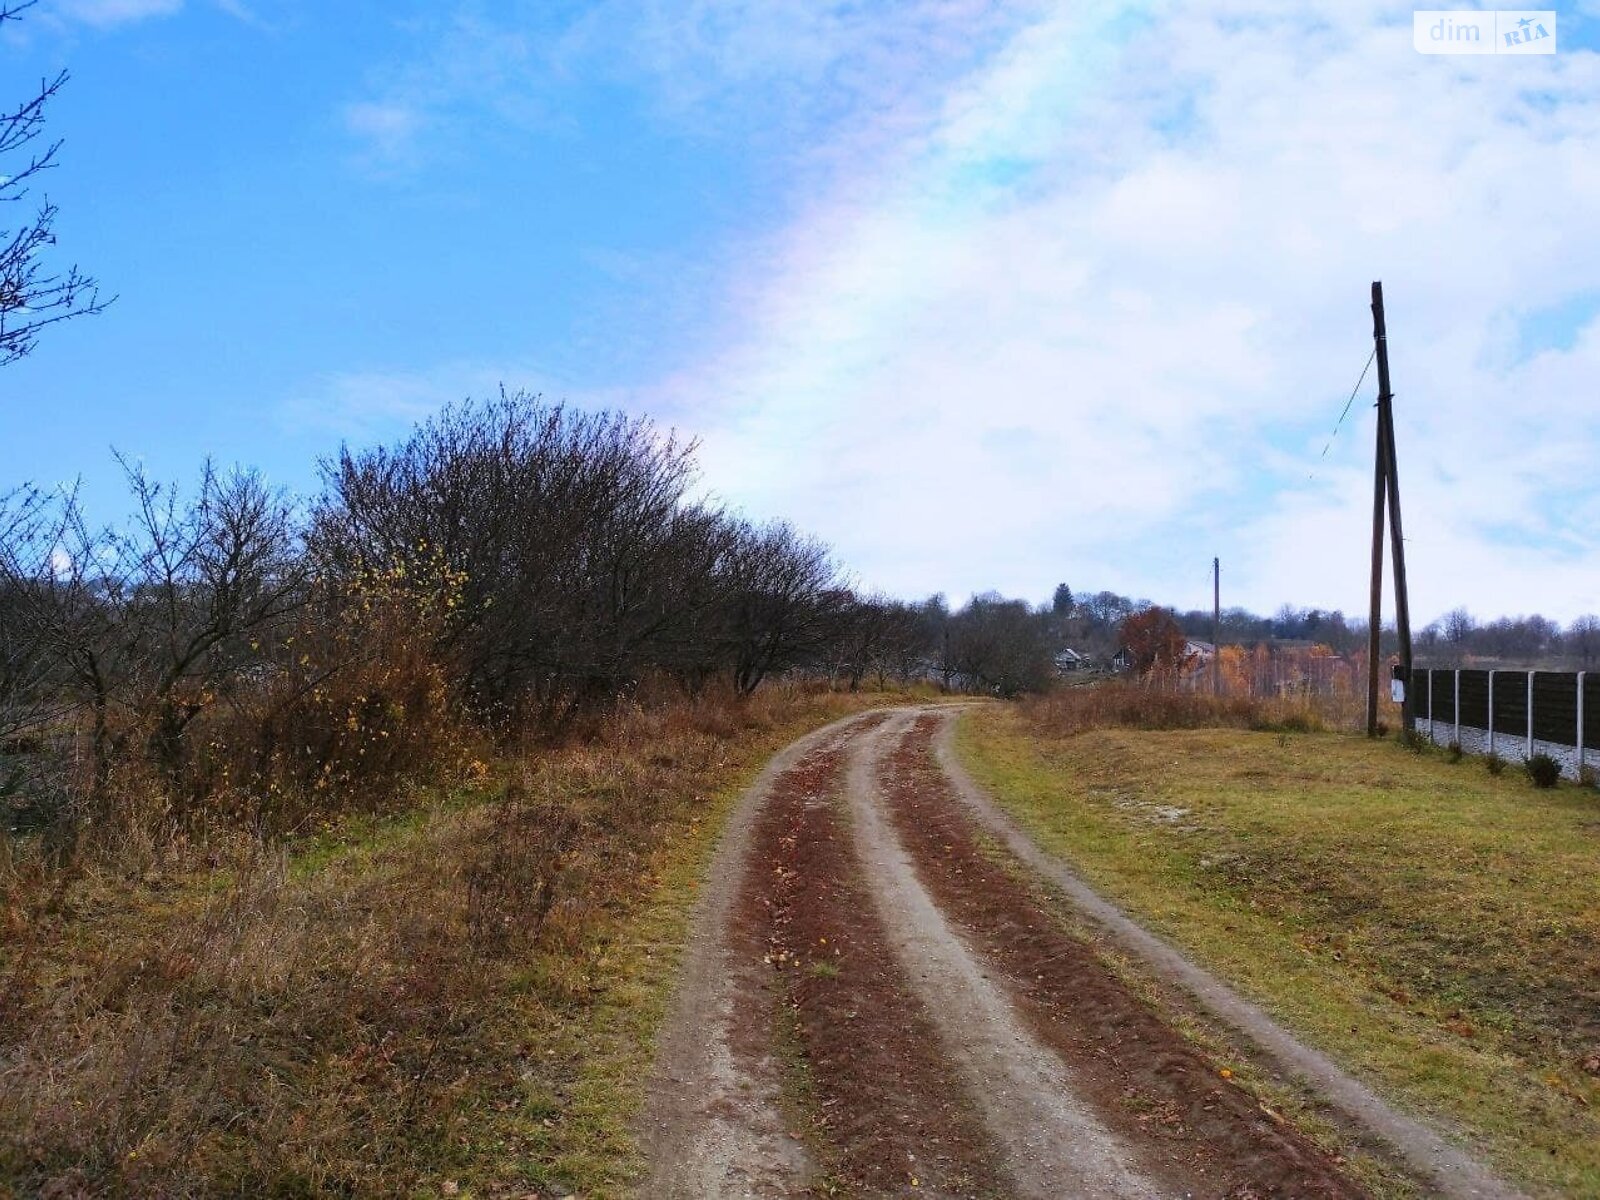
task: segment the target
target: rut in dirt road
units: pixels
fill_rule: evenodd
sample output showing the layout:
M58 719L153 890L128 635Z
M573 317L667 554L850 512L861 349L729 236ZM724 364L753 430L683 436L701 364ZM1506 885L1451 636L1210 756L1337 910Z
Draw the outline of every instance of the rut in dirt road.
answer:
M731 942L733 912L746 879L753 828L777 782L810 751L835 744L862 718L847 718L799 740L775 757L744 795L730 819L696 907L674 1004L662 1029L639 1138L650 1168L639 1195L677 1198L802 1195L813 1170L810 1155L781 1112L782 1077L768 1038L751 1035L752 1015L765 973L758 954Z
M639 1195L673 1197L915 1194L938 1197L996 1197L1008 1194L980 1120L964 1092L950 1086L929 1017L899 979L839 817L844 746L885 718L879 714L844 722L793 746L775 761L737 810L697 914L684 981L661 1042L643 1135L651 1172Z
M985 963L976 958L953 931L918 880L915 868L881 811L878 778L884 748L905 736L914 717L908 714L857 740L849 781L849 797L858 847L875 885L873 899L890 932L901 967L919 992L937 1006L939 1038L969 1093L979 1098L992 1137L1002 1150L1012 1195L1045 1200L1063 1196L1142 1198L1185 1193L1182 1188L1158 1187L1133 1147L1111 1132L1082 1100L1075 1082L1059 1059L1029 1035Z
M976 851L968 816L933 757L930 738L950 710L901 709L849 718L800 741L777 757L736 808L696 912L680 988L661 1040L641 1135L651 1171L639 1195L680 1198L814 1195L986 1197L1356 1197L1363 1194L1319 1148L1266 1115L1243 1090L1226 1081L1040 906L1025 884Z
M825 1194L894 1195L911 1188L921 1195L960 1197L1004 1195L1008 1190L979 1114L962 1089L951 1086L930 1006L907 987L890 946L890 932L873 912L873 885L861 869L840 804L846 775L842 764L873 731L862 726L850 748L813 752L780 783L759 822L752 846L752 880L765 877L765 887L746 889L736 922L735 943L752 934L766 947L770 1012L776 1013L776 1035L803 1069L804 1106L823 1170L816 1189Z

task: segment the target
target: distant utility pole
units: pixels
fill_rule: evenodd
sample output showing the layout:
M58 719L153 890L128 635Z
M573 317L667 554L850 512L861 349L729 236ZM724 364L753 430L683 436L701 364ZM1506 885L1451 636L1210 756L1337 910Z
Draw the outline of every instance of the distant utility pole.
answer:
M1211 666L1212 683L1214 696L1220 694L1220 557L1214 557L1213 563L1214 601L1212 633L1213 652Z
M1413 700L1409 690L1413 661L1408 592L1392 405L1385 314L1381 282L1373 282L1371 291L1379 390L1376 447L1372 559L1370 591L1367 736L1377 735L1380 659L1383 541L1386 505L1390 519L1391 549L1395 574L1395 604L1403 677L1406 685L1402 719L1404 728L1410 729Z

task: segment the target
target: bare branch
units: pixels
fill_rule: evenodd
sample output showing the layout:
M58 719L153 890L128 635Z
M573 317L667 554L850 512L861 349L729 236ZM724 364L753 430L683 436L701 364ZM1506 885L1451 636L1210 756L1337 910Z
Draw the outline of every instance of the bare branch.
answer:
M31 216L15 227L0 224L0 367L30 354L42 329L59 322L103 311L115 298L101 299L96 281L75 266L53 272L42 265L47 250L56 244L57 207L45 196ZM55 166L60 140L28 150L43 135L48 105L66 84L70 76L64 69L53 78L41 80L37 91L13 110L0 113L0 214L25 201L36 177ZM17 18L34 0L0 6L0 24Z

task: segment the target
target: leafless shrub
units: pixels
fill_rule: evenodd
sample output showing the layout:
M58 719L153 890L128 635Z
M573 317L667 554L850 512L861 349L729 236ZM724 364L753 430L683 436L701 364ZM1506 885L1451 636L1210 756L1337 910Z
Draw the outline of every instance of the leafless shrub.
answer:
M132 504L127 520L94 524L74 491L17 493L0 508L0 800L49 814L68 859L86 829L99 846L140 845L157 830L201 837L206 828L244 828L275 837L355 807L378 807L461 771L489 738L560 743L635 705L640 692L671 681L712 725L729 721L725 696L744 697L793 673L842 677L855 689L866 675L910 677L922 669L924 624L910 608L852 594L822 545L781 523L756 526L692 499L693 446L636 418L543 405L534 397L503 395L496 401L452 407L396 447L343 455L326 466L326 493L304 522L296 505L250 472L205 470L186 494L121 459Z
M975 597L967 606L949 617L945 652L954 677L968 688L1008 697L1039 692L1048 687L1054 675L1045 616L1031 612L1025 603L990 595Z
M529 1000L550 1020L582 1023L595 1001L595 952L651 889L653 864L665 838L681 836L765 730L841 710L821 686L780 680L745 698L723 677L692 697L664 679L648 681L578 737L515 764L514 782L495 803L422 809L396 822L354 822L288 856L283 846L220 826L199 837L177 827L124 864L82 856L67 904L32 841L0 844L0 1187L25 1195L407 1195L432 1188L457 1167L464 1138L498 1137L526 1101L532 1071L539 1086L560 1086L570 1065L530 1047Z
M325 465L329 496L317 514L316 546L331 570L356 573L399 564L412 571L436 559L462 579L462 596L442 631L440 646L473 709L503 728L526 718L559 733L585 712L617 703L653 671L672 672L693 689L724 669L742 693L817 654L829 633L826 619L834 571L823 548L782 525L755 528L688 499L694 447L633 417L579 412L522 395L502 395L498 401L450 408L398 447L351 454Z
M249 472L220 475L207 465L193 497L184 503L175 490L153 483L140 468L124 464L135 511L125 526L91 527L74 492L37 506L30 526L0 543L0 580L35 651L47 660L50 701L86 713L90 768L87 790L91 813L105 817L114 770L134 750L166 778L179 801L189 745L185 732L203 712L253 685L269 662L268 650L285 636L286 621L306 598L306 580L289 503Z
M833 629L828 639L828 676L844 682L852 692L859 689L866 678L873 676L881 689L892 680L901 684L917 681L926 671L929 655L918 608L883 596L860 596L848 591L841 594L833 607Z
M735 688L741 694L749 694L771 675L821 659L845 607L847 594L836 587L836 571L823 544L800 534L783 522L763 527L738 527L720 574L717 638L725 644Z
M319 581L312 592L312 602L297 612L254 686L241 691L196 724L190 775L195 792L211 797L210 808L268 834L298 829L309 820L356 808L386 807L406 798L407 786L454 777L468 766L478 741L457 708L448 671L434 653L440 625L454 593L448 579L420 592L396 579L373 575L349 581Z

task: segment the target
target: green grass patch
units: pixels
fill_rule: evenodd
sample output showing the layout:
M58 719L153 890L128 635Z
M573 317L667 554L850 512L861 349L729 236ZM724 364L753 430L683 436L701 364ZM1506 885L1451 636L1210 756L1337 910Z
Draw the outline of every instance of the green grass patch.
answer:
M440 814L470 808L492 798L493 788L457 787L436 792L419 792L413 803L392 812L367 813L356 812L328 821L319 829L289 843L289 865L291 878L308 878L336 864L371 861L372 856L400 841L423 833L429 822Z
M1600 938L1600 797L1582 788L1535 791L1522 776L1501 776L1352 736L1216 730L1137 731L1106 728L1064 737L1045 733L1016 711L995 706L963 719L957 747L974 774L1046 849L1073 863L1094 885L1400 1103L1458 1128L1509 1174L1552 1195L1600 1194Z

